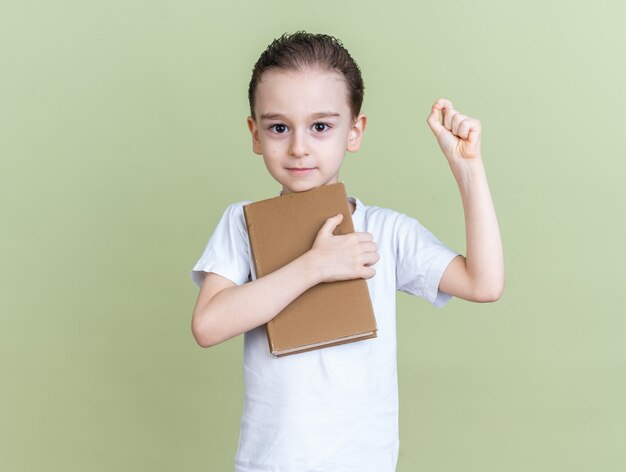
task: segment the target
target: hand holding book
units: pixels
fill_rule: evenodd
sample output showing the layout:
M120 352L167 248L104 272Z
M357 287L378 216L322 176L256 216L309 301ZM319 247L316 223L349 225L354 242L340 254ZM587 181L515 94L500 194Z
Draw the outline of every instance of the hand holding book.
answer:
M320 275L320 282L330 282L355 279L359 278L366 279L372 278L375 274L375 269L371 267L379 260L378 247L370 233L362 232L356 232L344 235L334 235L333 232L343 219L343 213L329 218L318 232L310 254Z

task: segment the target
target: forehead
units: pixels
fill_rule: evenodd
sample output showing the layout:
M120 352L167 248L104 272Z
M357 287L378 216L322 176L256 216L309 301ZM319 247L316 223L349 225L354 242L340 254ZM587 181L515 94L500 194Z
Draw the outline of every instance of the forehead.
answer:
M264 113L301 114L308 114L322 111L334 111L343 115L349 115L348 90L344 79L340 72L317 69L308 69L299 71L272 69L264 73L257 87L255 111L259 116Z

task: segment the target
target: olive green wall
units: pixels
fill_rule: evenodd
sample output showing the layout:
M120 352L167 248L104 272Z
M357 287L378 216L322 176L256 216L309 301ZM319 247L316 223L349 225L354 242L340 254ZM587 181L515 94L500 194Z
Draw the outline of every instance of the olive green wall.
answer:
M621 298L626 281L625 115L624 2L506 1L395 2L319 1L314 2L96 1L4 1L0 7L0 169L1 266L0 329L0 471L231 471L242 401L241 337L205 351L196 345L189 327L197 290L188 276L223 210L232 201L272 197L279 190L251 149L247 126L247 85L254 60L276 35L302 29L340 37L363 68L369 124L361 151L347 157L342 177L349 191L368 204L391 207L417 217L451 247L464 251L464 224L459 195L448 167L425 121L433 101L441 96L451 99L458 110L482 120L484 157L504 239L508 288L499 303L484 305L455 300L439 311L421 299L399 295L400 471L476 472L626 471L626 319Z

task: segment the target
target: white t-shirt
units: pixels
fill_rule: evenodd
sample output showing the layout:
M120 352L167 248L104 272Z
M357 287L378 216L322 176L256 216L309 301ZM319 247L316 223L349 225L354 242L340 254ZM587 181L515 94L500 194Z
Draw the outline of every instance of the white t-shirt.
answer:
M376 275L367 281L377 322L378 332L377 338L307 352L275 359L270 355L264 326L244 333L244 409L241 419L239 444L234 464L236 472L304 472L386 472L395 470L399 446L396 347L396 289L419 296L441 307L452 297L438 290L439 280L449 263L458 253L446 247L415 219L393 210L364 205L360 200L350 197L357 207L352 217L356 232L371 232L379 248L380 260L375 264ZM240 285L252 279L249 243L242 208L246 201L228 206L191 275L193 280L200 287L207 272L217 273Z

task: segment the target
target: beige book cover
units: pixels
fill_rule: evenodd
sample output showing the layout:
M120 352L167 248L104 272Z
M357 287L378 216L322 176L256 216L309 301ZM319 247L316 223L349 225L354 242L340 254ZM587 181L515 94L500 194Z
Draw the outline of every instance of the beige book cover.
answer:
M376 323L366 279L350 280L318 284L303 293L266 325L270 354L277 357L376 337ZM245 205L244 212L257 278L262 277L280 268L311 249L317 234L327 219L339 213L344 213L343 221L334 231L335 236L354 232L345 186L341 182L298 193L289 194Z

